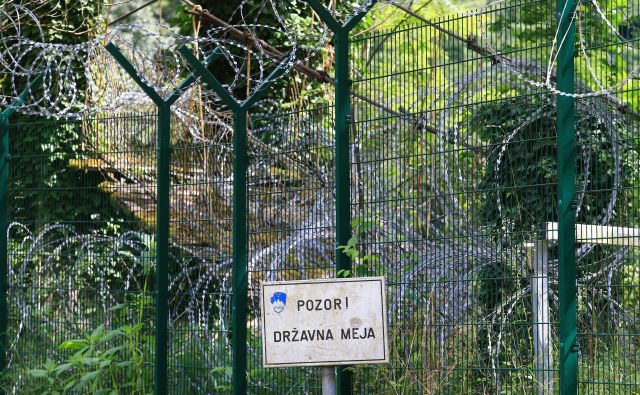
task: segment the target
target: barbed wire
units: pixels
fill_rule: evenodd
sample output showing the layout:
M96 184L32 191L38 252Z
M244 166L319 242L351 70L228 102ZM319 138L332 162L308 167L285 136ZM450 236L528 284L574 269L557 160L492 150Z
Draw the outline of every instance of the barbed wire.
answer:
M243 15L240 22L222 27L211 27L198 37L179 34L171 27L157 21L142 21L130 24L122 24L79 44L54 43L45 41L40 20L35 12L21 4L13 2L0 7L0 18L7 27L0 38L0 74L6 78L5 91L0 96L0 105L6 107L39 75L45 75L42 90L30 93L28 100L18 110L24 114L76 118L129 105L150 104L149 100L104 49L106 43L113 42L122 50L146 82L163 96L175 89L191 70L176 50L181 44L191 44L198 52L199 57L203 58L215 48L219 49L233 78L225 84L230 93L243 84L251 87L250 95L276 65L288 69L298 64L307 62L328 43L329 33L325 26L317 23L306 33L304 43L279 15L280 26L271 26L259 23L249 23ZM279 60L263 50L256 35L250 32L269 31L274 35L281 35L290 43L286 56ZM243 43L226 36L231 28L240 28L252 38L252 43ZM211 106L222 107L214 92L203 91L204 100ZM39 32L39 39L28 38L24 32L27 28ZM187 102L194 99L194 92L188 92L181 102ZM244 0L237 9L247 6ZM269 0L275 11L275 0Z
M566 92L558 89L552 78L554 69L557 65L557 58L561 48L566 44L568 45L569 30L562 33L560 24L556 23L551 47L546 64L547 72L544 76L544 80L533 80L525 74L518 71L508 59L504 59L505 66L520 79L524 82L538 88L543 88L555 95L576 98L584 98L604 96L617 101L613 94L635 79L640 72L640 61L635 64L631 63L631 70L627 72L625 77L607 87L598 77L589 59L588 50L583 46L586 41L583 27L584 21L580 9L588 3L593 5L600 19L608 29L609 33L620 40L615 43L625 45L640 53L640 46L636 43L634 48L634 41L625 39L616 30L609 18L604 12L596 0L578 0L573 10L568 8L569 2L565 3L558 17L558 21L566 18L570 19L567 25L573 24L577 26L577 38L581 46L580 52L586 66L598 89L589 89L583 92ZM453 13L465 16L476 16L478 20L478 32L487 48L491 53L500 54L501 52L497 45L491 43L487 29L488 23L482 23L482 16L491 14L487 12L498 4L504 3L509 0L489 1L478 10L467 12L454 5L450 0L443 0ZM632 62L634 56L630 56L628 60ZM601 41L607 37L600 37Z
M125 106L151 103L148 99L103 49L106 42L116 42L129 57L146 81L158 92L166 94L176 88L190 69L175 50L181 44L194 44L201 58L215 47L219 48L233 77L226 85L231 93L243 83L254 89L265 79L271 69L282 62L286 69L308 62L329 43L330 31L323 23L316 23L302 35L279 11L275 0L265 0L255 9L249 9L248 0L243 0L231 15L229 25L222 27L211 27L198 37L179 34L171 27L157 21L141 21L137 23L119 25L83 43L71 44L46 42L38 13L47 2L9 1L0 8L0 19L5 26L0 33L0 66L7 82L8 89L0 97L0 105L7 107L37 75L43 74L45 83L41 91L31 93L29 99L19 110L27 114L77 118L87 114L111 110ZM586 92L564 92L558 89L552 78L559 50L566 43L567 33L561 35L557 26L546 66L547 72L540 81L518 71L518 65L505 58L505 66L521 80L535 87L546 89L552 94L577 98L609 96L632 81L640 74L640 64L631 63L628 71L617 81L610 81L608 85L599 79L586 47L585 13L578 12L581 6L591 5L605 30L619 42L628 46L634 52L639 50L633 40L627 40L616 30L611 18L597 0L579 0L575 10L562 9L561 18L571 11L570 20L576 23L581 57L596 87ZM478 33L488 50L495 54L500 54L499 44L490 42L488 31L489 24L487 10L503 5L509 0L489 1L478 10L466 11L449 0L443 0L445 5L456 14L478 17ZM289 43L288 54L282 60L270 56L258 38L257 31L268 31L282 36ZM349 7L338 7L332 10L336 19L342 22L372 7L373 0L365 0ZM245 31L251 43L242 43L227 36L228 31L234 28ZM214 93L206 91L202 93L204 101L215 108L222 105ZM268 8L279 25L273 26L259 22ZM195 93L189 92L183 101L193 100ZM24 31L27 27L31 37L35 32L36 38L28 38ZM391 0L381 4L399 4ZM144 50L153 46L153 51Z
M149 84L163 95L169 94L190 70L175 50L181 44L196 44L201 59L215 47L219 48L233 75L226 88L231 92L248 82L254 89L280 60L266 52L256 32L266 30L282 34L289 42L287 68L307 62L328 44L330 32L321 22L301 38L278 12L274 0L260 3L265 7L245 13L248 2L244 0L232 16L237 19L224 27L213 27L197 38L176 33L171 27L155 22L125 23L82 44L58 44L26 38L20 34L27 22L41 31L37 15L30 9L17 6L4 13L15 34L1 36L0 65L10 78L11 92L0 98L3 107L16 96L20 88L41 73L45 75L43 92L33 92L31 100L19 110L28 114L73 117L124 107L150 104L149 100L104 49L104 43L113 42L119 46ZM438 313L440 353L444 355L444 341L456 323L464 322L473 302L473 289L464 287L483 267L497 266L505 256L525 257L521 247L505 248L484 237L468 214L469 203L458 199L460 185L480 186L466 183L474 175L464 174L461 154L473 139L462 123L465 118L459 105L471 96L499 85L505 85L542 96L542 103L523 118L496 143L495 176L489 180L496 189L502 187L499 172L506 164L506 151L535 121L554 118L553 95L569 95L581 98L612 95L638 73L637 65L622 79L608 86L598 78L590 58L583 14L574 12L570 17L576 22L580 54L598 90L592 91L585 83L577 84L579 93L559 92L552 77L558 50L568 39L557 30L546 62L528 62L513 58L421 92L415 98L415 109L432 95L428 110L434 113L444 101L448 110L441 111L435 120L441 132L438 136L439 167L433 169L433 194L438 214L458 232L460 244L435 243L417 233L414 227L397 214L398 208L390 204L380 205L379 225L371 239L395 241L398 234L409 235L406 242L374 246L374 253L385 261L392 261L410 252L416 255L414 268L405 273L410 258L402 258L402 271L392 274L401 277L400 284L416 283L421 279L456 279L460 281L438 281L429 292L442 299L426 298L404 309L398 305L411 296L409 286L400 285L399 297L392 300L391 315L411 314L418 304ZM262 271L269 280L277 279L292 253L301 262L308 262L311 255L325 264L334 260L335 240L331 229L335 226L334 203L329 187L311 197L303 216L278 220L289 221L287 229L296 229L277 242L257 248L249 257L251 273ZM149 249L145 234L129 233L117 237L78 234L75 230L56 226L42 232L42 238L25 229L22 245L29 252L11 275L22 285L19 271L34 270L31 256L101 247L119 259L119 251L127 251L137 257ZM210 329L211 312L218 306L227 307L229 301L198 298L214 286L211 282L221 274L221 289L229 290L228 268L230 257L218 250L219 261L198 257L171 279L170 290L192 289L190 297L176 302L176 309L186 309L189 322ZM586 101L578 105L578 110L600 121L613 152L606 168L613 174L611 191L594 221L604 225L611 224L621 188L621 149L617 144L624 139L617 127L624 120L611 120L607 109ZM513 314L514 304L530 292L529 288L521 288L507 299L489 318L498 331L488 335L493 364L497 371L505 319ZM376 147L364 148L363 172L374 180L373 197L387 202L397 187L378 170ZM586 148L595 140L594 131L586 130L577 136L581 151L582 177L578 192L578 215L591 178L590 169L594 153ZM406 118L399 117L376 130L370 124L364 133L384 133L393 137L394 157L402 158L407 146L399 130L406 126ZM249 174L256 179L261 175L272 175L270 161L285 155L275 155L264 145L254 149L268 153L263 160L251 164ZM174 114L182 119L192 120L196 117L188 106L199 93L191 89L175 104ZM494 54L499 55L500 43L490 41L489 23L483 23L484 13L477 11L467 15L478 17L481 40ZM40 304L25 291L14 296L20 317L27 323L31 313L27 306ZM61 289L78 278L73 265L52 277L52 283ZM506 203L498 192L494 198L501 227L509 227ZM274 11L280 27L261 24L258 15L266 6ZM308 164L308 178L322 186L332 185L329 173L320 175ZM344 21L371 5L367 2L346 11L336 10L336 18ZM201 96L209 109L223 108L220 100L212 92L204 91ZM238 42L227 35L233 27L249 33L250 43ZM600 7L597 15L610 35L621 39ZM608 268L619 268L626 249L608 258ZM229 128L229 120L213 114L205 119L223 128ZM101 303L105 311L113 298L100 282ZM313 130L313 119L309 114L305 125L299 119L285 124ZM135 259L127 263L132 268L126 275L131 279L143 260ZM287 147L290 152L303 151L305 147L302 141L294 141ZM207 139L198 127L188 128L193 136L201 140ZM70 312L74 310L72 297L61 297ZM303 277L319 267L299 267ZM584 275L577 280L588 286L594 278ZM53 271L54 258L45 260L44 268ZM20 227L14 223L9 229L14 239ZM436 225L428 224L431 233L445 232ZM285 205L297 204L288 199L276 213L286 212ZM583 247L577 251L578 258L585 258L588 251ZM499 6L507 0L489 2L487 7ZM126 290L139 290L132 281ZM195 251L186 251L184 255L197 256ZM157 47L152 53L144 49L149 46ZM99 262L91 262L100 273ZM248 71L249 57L254 66ZM283 134L295 135L288 128ZM604 269L595 278L603 278Z

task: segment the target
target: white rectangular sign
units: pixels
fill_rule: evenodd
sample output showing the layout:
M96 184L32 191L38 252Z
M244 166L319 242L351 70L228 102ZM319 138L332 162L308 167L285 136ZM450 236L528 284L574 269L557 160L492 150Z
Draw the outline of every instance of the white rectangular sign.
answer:
M387 337L387 324L386 293L384 276L367 278L325 279L302 281L262 282L261 287L261 318L263 349L263 367L310 366L328 366L332 365L385 363L389 361Z

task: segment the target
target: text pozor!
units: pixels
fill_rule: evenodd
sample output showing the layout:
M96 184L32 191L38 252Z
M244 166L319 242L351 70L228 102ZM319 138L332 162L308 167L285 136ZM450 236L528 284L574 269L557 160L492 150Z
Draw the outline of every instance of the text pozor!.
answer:
M321 299L317 299L297 300L297 311L305 310L310 311L333 310L340 310L349 308L349 300L347 296L343 298Z

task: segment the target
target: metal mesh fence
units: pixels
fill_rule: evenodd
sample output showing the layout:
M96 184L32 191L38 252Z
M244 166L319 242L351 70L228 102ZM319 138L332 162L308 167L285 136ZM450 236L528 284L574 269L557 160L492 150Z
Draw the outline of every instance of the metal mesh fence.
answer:
M232 203L232 154L231 137L227 129L208 124L188 129L176 119L172 134L172 159L171 168L170 239L173 257L169 267L169 295L170 323L168 352L169 358L169 393L180 394L224 393L230 390L230 370L232 362L229 337L231 317L231 235L233 210Z
M614 394L640 392L640 379L638 367L640 360L640 314L638 294L640 287L637 233L639 226L638 132L640 124L640 117L637 112L640 95L640 82L635 78L612 91L608 101L601 98L583 98L576 101L577 145L577 192L578 205L576 233L577 285L577 328L580 353L578 361L578 392L583 393ZM577 92L584 93L596 88L599 81L615 81L622 75L630 72L621 60L638 58L638 37L626 33L625 27L628 22L619 22L617 32L591 26L587 23L597 17L591 9L582 10L586 23L578 23L577 30L583 38L577 46L576 76ZM626 16L639 14L638 2L631 2L618 11ZM603 12L616 14L616 6L610 3ZM597 68L598 63L606 63L614 67Z
M149 338L153 337L154 291L152 278L153 256L150 251L153 241L153 202L156 184L143 176L155 167L154 150L128 144L118 132L134 130L139 141L154 142L156 116L141 114L127 117L94 118L83 121L44 121L12 124L10 131L13 152L9 188L9 314L10 374L16 374L13 391L17 393L39 393L38 382L48 376L60 378L59 386L72 388L85 375L99 370L102 362L113 364L103 370L105 381L129 382L131 393L151 391L153 359ZM66 371L50 371L61 361L65 362ZM66 378L70 371L78 372L75 378ZM126 372L136 371L137 379ZM143 217L143 226L137 223Z
M318 393L320 389L318 369L261 369L262 355L259 323L259 282L264 281L273 281L335 277L335 223L333 115L332 106L258 117L254 117L251 134L254 141L250 154L248 176L249 224L249 269L252 320L248 323L249 331L250 362L248 367L250 379L249 393L272 394L291 393Z
M234 220L247 213L248 317L246 327L248 394L317 393L321 390L318 368L263 369L259 309L259 282L336 277L336 248L337 206L349 203L353 246L350 276L386 276L391 364L349 367L353 393L551 393L559 391L561 350L568 347L578 360L579 393L639 393L640 277L637 252L640 223L638 79L603 94L575 100L576 179L559 179L562 157L559 97L537 82L559 78L546 64L554 56L555 8L547 0L498 4L481 13L397 27L387 31L353 34L350 43L351 89L351 114L342 114L349 125L350 202L336 200L336 111L334 105L247 117L247 207L234 212L234 135L228 127L231 117L215 124L174 122L171 132L168 268L169 287L168 392L177 394L230 393L232 370L239 366L234 344L232 272L244 274L233 261ZM157 129L160 122L157 114L129 113L74 121L11 122L11 146L8 243L9 367L4 374L15 393L39 393L39 384L51 377L62 387L91 381L90 392L119 385L125 393L153 392L156 343L158 180ZM575 90L579 95L600 89L599 81L615 81L630 70L614 70L613 63L638 57L637 37L621 29L612 40L608 25L578 25ZM576 212L577 343L563 345L561 299L561 266L558 188L564 183L576 183L576 195L569 205ZM636 16L639 5L630 4L625 11Z
M474 17L443 19L432 24L411 26L354 40L354 68L367 70L353 83L355 121L352 132L352 211L354 228L362 253L354 269L358 275L383 275L387 276L393 362L388 367L358 368L357 392L362 393L398 391L402 393L524 393L534 391L539 384L551 388L556 365L552 361L556 317L549 311L556 302L547 298L557 283L557 274L541 261L541 249L536 247L543 224L555 218L556 155L554 98L542 90L523 83L510 68L537 80L544 77L538 65L549 54L550 42L537 42L533 45L500 53L500 57L476 48L509 48L510 35L507 30L488 30L485 37L474 36L479 25L490 26L500 20L520 20L520 7L502 7ZM533 307L544 299L545 315L533 313ZM533 28L553 29L553 21L549 18ZM545 3L532 3L551 15ZM470 38L460 41L451 35ZM533 337L540 337L537 349Z
M80 122L47 121L12 124L10 137L13 142L10 180L9 275L9 331L11 375L16 393L38 393L38 380L55 376L59 386L72 388L86 374L100 372L99 385L81 391L95 391L121 383L126 393L148 393L153 391L156 240L156 138L157 118L155 114L124 114L120 116L90 118ZM169 388L171 393L187 394L222 392L229 388L231 359L228 346L230 239L232 209L228 206L231 196L229 158L232 152L221 130L210 127L197 130L201 139L185 136L184 131L176 127L171 174L172 178L169 264L170 286ZM53 366L67 370L48 372Z
M350 148L352 224L359 251L352 273L357 276L382 275L387 277L393 359L389 367L354 368L356 393L554 392L558 390L558 296L557 225L557 97L527 81L544 81L556 23L551 2L529 2L495 8L476 16L451 18L353 39L351 44L354 74L352 97L354 106ZM611 393L636 390L634 331L637 323L633 297L637 283L633 250L583 244L578 236L578 326L592 325L592 332L579 335L580 377L589 371L590 379L581 378L581 391ZM632 143L636 120L612 104L616 98L598 97L577 102L577 229L586 224L633 226L633 170L624 169L623 161L633 167L635 151ZM549 16L527 25L528 36L514 37L511 31L536 12ZM577 85L581 93L598 88L578 64ZM626 91L624 101L633 104L637 89ZM309 278L309 273L292 274L290 278ZM600 333L595 329L599 321L608 326ZM626 206L619 206L624 188ZM289 278L272 274L270 280ZM612 309L609 317L601 310Z

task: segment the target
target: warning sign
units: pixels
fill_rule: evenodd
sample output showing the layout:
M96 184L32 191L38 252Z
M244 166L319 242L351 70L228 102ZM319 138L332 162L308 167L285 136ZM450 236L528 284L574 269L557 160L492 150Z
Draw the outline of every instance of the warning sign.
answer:
M303 281L264 282L261 286L261 320L263 347L263 367L309 366L384 363L389 362L387 337L385 277L368 278L326 279Z

